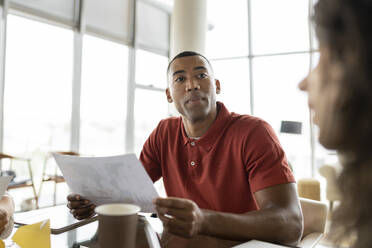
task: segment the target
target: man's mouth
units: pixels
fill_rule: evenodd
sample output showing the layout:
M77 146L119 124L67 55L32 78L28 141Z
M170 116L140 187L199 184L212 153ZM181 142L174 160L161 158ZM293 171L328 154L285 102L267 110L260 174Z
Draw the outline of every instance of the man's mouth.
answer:
M204 101L204 98L198 95L193 95L189 97L185 102L186 104L191 103L198 103L202 101L203 99Z
M187 101L190 102L197 102L201 101L201 98L199 97L192 97Z

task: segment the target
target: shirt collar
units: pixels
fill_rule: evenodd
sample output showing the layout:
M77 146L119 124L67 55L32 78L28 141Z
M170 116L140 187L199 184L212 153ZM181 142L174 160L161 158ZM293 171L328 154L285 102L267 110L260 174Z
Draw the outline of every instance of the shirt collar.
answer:
M217 102L217 112L218 110L217 116L215 120L204 135L197 140L188 137L185 130L182 120L182 118L180 118L181 123L181 127L183 140L183 144L186 145L191 142L193 141L198 144L203 146L207 149L209 150L218 136L217 134L220 134L223 129L228 121L230 120L230 113L222 102Z

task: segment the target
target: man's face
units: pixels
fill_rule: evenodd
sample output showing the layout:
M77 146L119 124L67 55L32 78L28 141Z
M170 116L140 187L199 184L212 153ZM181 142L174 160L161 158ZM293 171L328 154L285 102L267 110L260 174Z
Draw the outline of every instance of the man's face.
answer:
M338 122L336 117L338 109L338 101L340 94L341 87L340 80L341 82L342 73L339 65L330 60L329 50L326 48L320 48L320 56L319 63L315 69L299 84L299 88L308 93L308 104L313 113L313 121L319 128L319 140L322 145L330 149L337 149L339 144L340 132L340 125Z
M220 88L219 81L214 79L212 70L206 60L200 56L192 56L182 57L173 61L169 69L168 75L169 87L167 90L167 97L169 102L173 101L179 113L185 118L192 122L203 121L216 107L216 91L219 92Z

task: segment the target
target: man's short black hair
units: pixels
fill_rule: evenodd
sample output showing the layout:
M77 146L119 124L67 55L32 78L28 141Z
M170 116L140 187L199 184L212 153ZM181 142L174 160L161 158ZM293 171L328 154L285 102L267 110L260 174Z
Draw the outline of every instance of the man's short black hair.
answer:
M174 60L178 59L179 58L191 56L199 56L206 60L211 69L213 70L211 64L207 58L201 54L193 51L184 51L180 53L175 56L169 63L167 69L167 73L169 72L170 66Z

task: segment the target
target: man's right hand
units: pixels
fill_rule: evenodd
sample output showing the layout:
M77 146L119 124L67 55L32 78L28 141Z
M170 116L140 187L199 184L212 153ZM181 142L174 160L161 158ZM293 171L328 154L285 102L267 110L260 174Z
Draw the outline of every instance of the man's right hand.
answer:
M91 217L95 214L94 210L96 206L89 200L77 194L71 194L67 196L68 203L67 206L70 210L70 212L76 219L80 220L85 219Z

